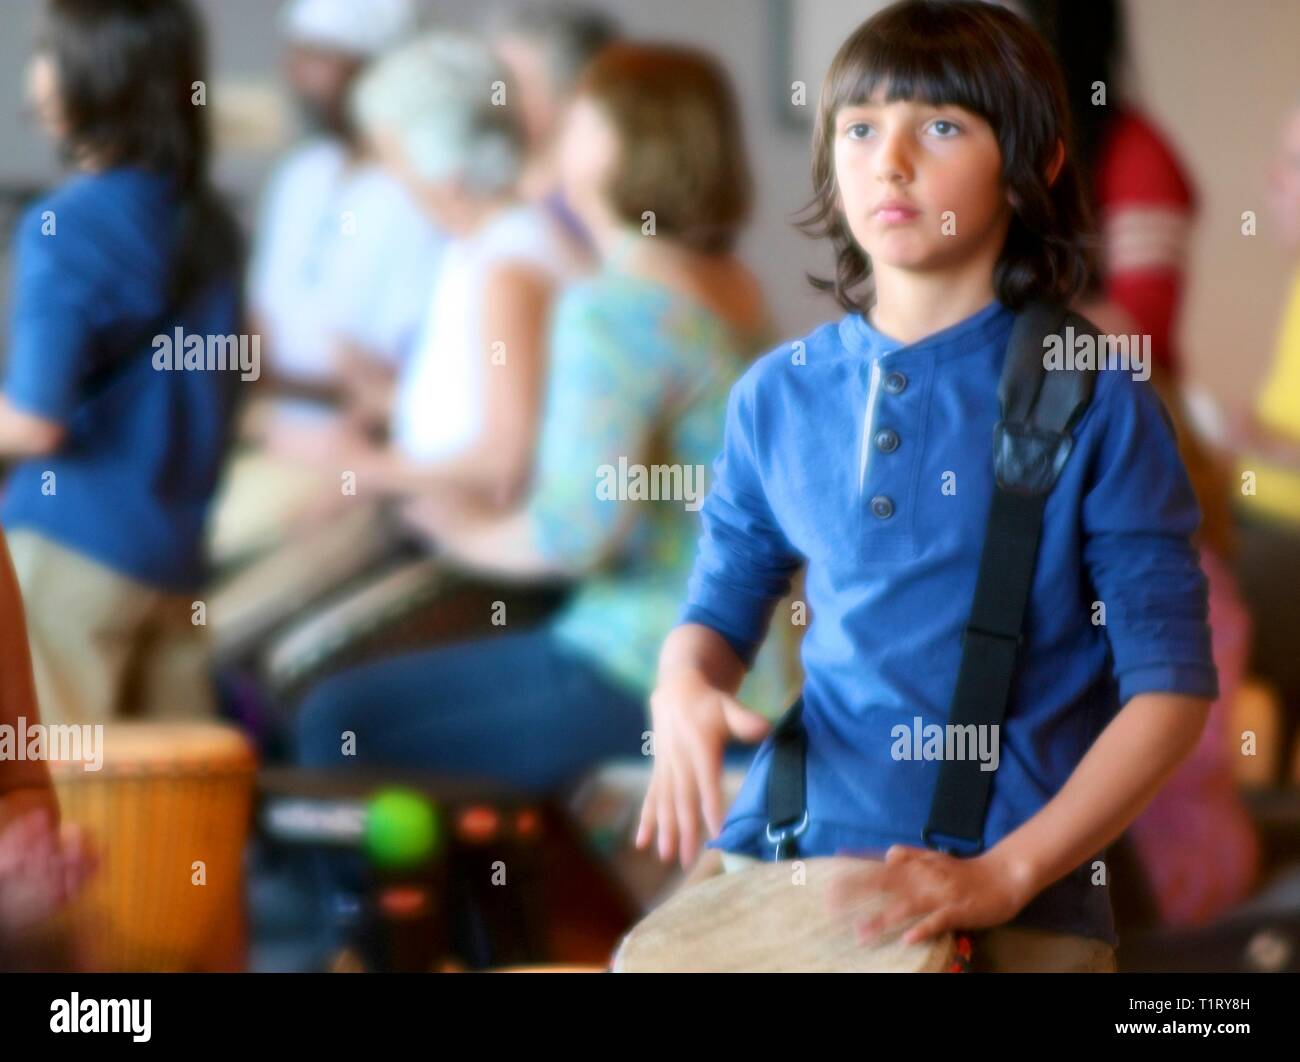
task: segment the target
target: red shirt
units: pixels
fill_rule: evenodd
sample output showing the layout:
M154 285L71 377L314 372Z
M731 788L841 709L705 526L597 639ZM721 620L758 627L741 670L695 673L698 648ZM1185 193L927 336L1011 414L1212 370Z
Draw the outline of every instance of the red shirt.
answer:
M1196 195L1184 168L1163 136L1139 113L1124 108L1111 123L1098 156L1095 178L1102 240L1104 279L1107 297L1122 306L1137 321L1140 334L1150 334L1153 361L1175 375L1179 367L1174 331L1183 285L1190 226L1196 206Z

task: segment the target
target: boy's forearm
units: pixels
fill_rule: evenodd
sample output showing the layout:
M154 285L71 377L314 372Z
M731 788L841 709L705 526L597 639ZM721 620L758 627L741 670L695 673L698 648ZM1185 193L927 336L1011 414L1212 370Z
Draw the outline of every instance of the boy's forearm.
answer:
M673 629L665 641L660 655L659 672L660 677L687 668L699 671L714 688L734 696L742 684L747 668L724 637L710 627L696 623L684 623Z
M993 847L989 854L1005 860L1011 872L1023 882L1028 897L1032 897L1117 839L1163 785L1178 765L1196 747L1211 704L1203 698L1164 693L1146 693L1132 697L1090 748L1059 793L1041 811Z

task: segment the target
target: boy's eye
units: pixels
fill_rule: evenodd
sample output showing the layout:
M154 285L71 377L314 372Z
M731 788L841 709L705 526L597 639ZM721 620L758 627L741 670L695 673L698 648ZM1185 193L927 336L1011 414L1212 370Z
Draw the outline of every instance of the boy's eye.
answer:
M931 123L929 128L941 137L949 137L957 135L961 130L958 125L950 121L942 119L937 119Z

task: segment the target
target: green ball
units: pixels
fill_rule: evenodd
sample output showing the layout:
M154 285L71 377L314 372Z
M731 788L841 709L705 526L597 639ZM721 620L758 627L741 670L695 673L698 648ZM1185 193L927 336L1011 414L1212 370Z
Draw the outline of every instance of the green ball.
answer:
M417 790L393 788L378 792L369 802L365 831L365 848L373 862L381 866L395 868L416 865L433 857L441 847L441 824L435 807L431 801Z

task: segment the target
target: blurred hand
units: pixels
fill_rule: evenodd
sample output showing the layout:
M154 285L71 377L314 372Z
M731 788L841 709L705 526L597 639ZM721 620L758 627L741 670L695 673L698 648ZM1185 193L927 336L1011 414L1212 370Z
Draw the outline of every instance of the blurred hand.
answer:
M9 935L34 924L55 912L77 895L94 870L97 862L86 839L77 826L68 824L57 830L47 809L25 813L0 831L0 936Z
M389 423L394 405L396 385L396 372L379 358L354 344L342 342L335 349L335 359L344 397L344 408L349 418L363 431L384 427Z
M772 729L769 721L730 695L712 686L698 670L682 667L661 678L650 699L653 726L654 758L651 784L643 805L635 846L645 849L658 831L658 850L661 861L672 861L676 849L684 868L693 862L701 842L700 831L701 815L711 838L720 832L723 820L721 781L723 752L730 736L749 743L760 741Z
M449 492L444 491L439 493L423 492L412 496L403 501L399 510L406 525L434 542L448 538L461 524L462 512Z
M333 471L343 469L349 459L360 452L370 449L372 445L364 435L342 417L337 417L321 422L286 422L282 419L273 420L266 428L266 444L270 452L281 458Z

